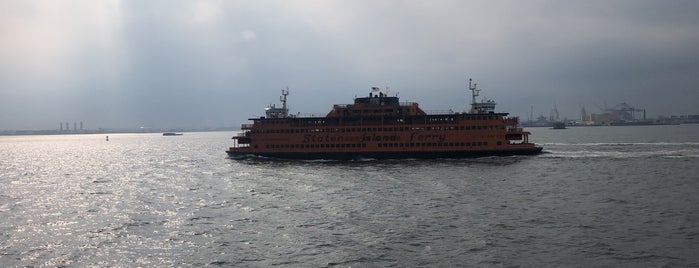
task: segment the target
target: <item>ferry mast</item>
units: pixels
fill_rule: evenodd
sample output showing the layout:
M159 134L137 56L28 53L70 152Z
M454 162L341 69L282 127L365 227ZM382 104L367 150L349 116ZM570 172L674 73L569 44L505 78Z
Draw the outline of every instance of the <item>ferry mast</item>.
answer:
M491 100L483 99L482 102L476 102L476 98L479 94L481 90L477 88L477 83L472 83L472 79L469 77L469 90L471 91L472 99L470 113L473 114L494 113L496 103Z
M289 94L289 90L287 86L286 90L282 89L282 96L280 96L280 101L281 101L283 105L282 109L283 109L286 115L288 115L287 101L287 97Z
M480 90L477 89L477 83L473 83L472 85L472 80L473 79L469 78L469 90L473 91L472 92L472 99L471 106L472 104L471 113L475 113L475 111L476 97L479 96Z
M282 102L282 106L281 108L277 108L274 104L270 105L266 108L265 107L265 111L267 118L285 118L289 117L287 103L287 97L289 94L289 89L287 86L286 90L282 89L282 96L280 96L280 101Z

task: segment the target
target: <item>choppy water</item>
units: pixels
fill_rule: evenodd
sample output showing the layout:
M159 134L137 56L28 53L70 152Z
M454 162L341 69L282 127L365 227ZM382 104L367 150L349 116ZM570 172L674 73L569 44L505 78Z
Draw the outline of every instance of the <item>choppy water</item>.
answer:
M555 130L534 127L532 140L545 146L545 155L520 157L492 157L460 160L339 162L313 161L229 160L224 153L234 132L190 133L176 137L164 137L158 134L114 134L107 143L102 135L38 136L0 137L0 266L209 266L296 267L447 267L451 266L510 267L699 267L699 125L673 126L596 127Z

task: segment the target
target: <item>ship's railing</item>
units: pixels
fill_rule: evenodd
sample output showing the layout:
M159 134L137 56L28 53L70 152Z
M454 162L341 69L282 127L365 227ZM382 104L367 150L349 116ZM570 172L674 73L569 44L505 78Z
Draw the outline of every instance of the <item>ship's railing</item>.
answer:
M429 111L424 111L429 115L445 115L454 114L456 113L452 110L427 110Z
M505 118L504 121L505 125L518 125L519 123L519 118L517 117L514 117L510 118Z
M303 118L308 117L326 117L327 113L298 113L294 116Z
M523 132L523 128L520 128L517 127L513 128L509 128L508 127L507 132L512 132L514 133L519 132Z
M253 125L254 124L242 124L241 127L241 129L251 129Z
M346 108L351 107L355 104L335 104L334 107L341 108ZM417 104L416 102L400 102L399 105L402 106L411 106Z

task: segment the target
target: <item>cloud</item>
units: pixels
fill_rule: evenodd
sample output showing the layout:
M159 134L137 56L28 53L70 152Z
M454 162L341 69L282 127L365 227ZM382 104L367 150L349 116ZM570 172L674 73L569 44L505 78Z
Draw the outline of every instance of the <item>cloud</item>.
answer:
M648 109L649 115L697 113L699 57L696 53L699 2L618 1L614 2L424 1L301 1L289 2L247 1L73 1L56 3L41 1L0 1L0 91L0 113L17 115L3 120L0 129L53 127L59 121L99 122L103 128L144 125L168 127L235 125L262 112L264 105L278 101L279 88L291 87L289 102L293 111L324 113L334 103L351 102L353 96L365 94L371 86L389 87L405 100L418 101L428 110L467 108L466 78L470 76L480 83L484 95L498 101L501 110L524 115L532 104L544 114L556 103L562 115L573 117L582 103L592 112L597 105L625 102ZM39 118L28 107L39 107L48 112ZM662 98L657 98L657 88L667 91Z
M256 39L257 37L254 31L247 30L242 32L242 36L245 41L252 41Z

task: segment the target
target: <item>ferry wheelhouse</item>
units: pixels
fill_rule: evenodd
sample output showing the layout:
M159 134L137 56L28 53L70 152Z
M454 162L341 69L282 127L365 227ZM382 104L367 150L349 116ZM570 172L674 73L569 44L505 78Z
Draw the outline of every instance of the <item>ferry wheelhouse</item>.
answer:
M489 156L531 155L540 153L543 149L528 141L530 133L521 128L517 117L509 117L507 113L495 113L495 102L491 100L475 101L480 92L469 78L469 88L472 96L471 111L460 113L456 112L429 114L423 111L416 102L400 102L397 96L389 97L374 87L368 97L355 98L353 104L336 104L325 117L309 116L305 117L290 115L287 105L288 90L282 90L282 108L271 105L266 108L264 117L248 119L253 123L241 125L242 133L233 137L234 145L226 151L231 158L254 156L295 159L335 159L339 160L368 159L441 158L455 158Z

